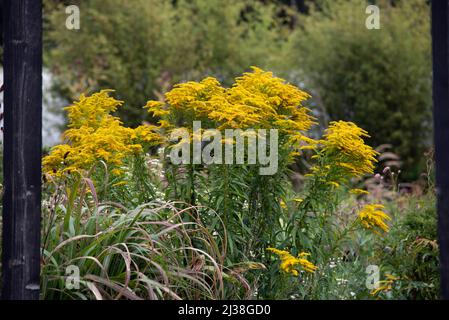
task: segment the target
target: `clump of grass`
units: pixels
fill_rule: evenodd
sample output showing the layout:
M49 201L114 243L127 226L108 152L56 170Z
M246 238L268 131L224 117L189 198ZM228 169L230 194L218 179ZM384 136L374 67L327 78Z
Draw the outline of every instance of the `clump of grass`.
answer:
M239 270L224 267L226 252L226 234L222 237L216 233L212 234L202 223L198 215L198 208L181 203L156 201L141 205L131 211L117 203L99 203L93 186L88 179L82 179L68 190L57 187L45 208L42 257L42 299L221 299L225 297L243 298L251 295L251 288ZM79 275L79 283L71 277Z

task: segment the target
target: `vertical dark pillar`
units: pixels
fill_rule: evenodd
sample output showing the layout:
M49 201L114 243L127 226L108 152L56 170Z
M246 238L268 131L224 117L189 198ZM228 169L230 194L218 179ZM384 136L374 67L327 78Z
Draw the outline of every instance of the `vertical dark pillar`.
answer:
M3 0L4 44L4 187L3 210L2 299L39 299L40 252L41 182L41 157L42 139L41 135L42 115L42 0Z
M449 25L448 21L449 17L449 0L432 0L432 40L433 62L433 72L434 132L436 171L436 175L438 219L438 227L440 254L441 286L441 297L444 299L449 299Z

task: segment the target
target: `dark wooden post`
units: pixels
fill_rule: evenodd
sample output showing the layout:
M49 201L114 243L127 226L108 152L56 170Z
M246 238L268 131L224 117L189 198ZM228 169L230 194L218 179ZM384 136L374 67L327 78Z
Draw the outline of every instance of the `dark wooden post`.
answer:
M441 295L442 299L449 299L449 20L449 0L432 0L432 35L433 69L434 133L435 153L438 220L438 226L440 257L441 283Z
M4 44L4 187L3 210L2 295L3 299L39 299L41 193L42 111L42 0L3 0Z

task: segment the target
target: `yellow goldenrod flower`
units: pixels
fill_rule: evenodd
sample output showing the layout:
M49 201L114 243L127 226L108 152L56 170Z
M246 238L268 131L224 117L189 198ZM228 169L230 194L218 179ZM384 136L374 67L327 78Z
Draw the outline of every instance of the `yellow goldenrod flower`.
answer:
M292 255L287 251L274 248L270 248L265 249L279 256L281 260L280 269L287 273L293 274L295 276L299 276L299 271L303 270L310 273L314 273L318 267L305 258L311 254L303 252L296 257Z
M323 146L323 150L327 157L331 158L334 164L340 167L342 174L355 177L359 177L365 174L372 174L374 169L374 164L377 160L375 158L378 153L369 146L365 144L363 138L369 136L367 132L351 122L341 121L335 121L330 123L330 124L324 135L324 139L320 141Z
M164 103L159 101L148 101L145 107L148 111L149 112L153 114L153 115L157 117L164 116L169 114L169 111L164 109Z
M388 232L389 228L385 221L386 220L391 220L390 216L383 212L384 206L379 204L369 204L364 206L360 212L359 211L358 217L360 221L362 226L366 229L371 230L377 234L379 234L379 230L384 232Z
M359 195L364 194L369 195L369 192L365 190L361 189L351 189L348 191L352 194Z
M281 208L283 209L287 209L287 207L286 203L282 200L281 199L280 204Z
M316 146L312 145L308 145L304 146L302 146L301 145L300 150L315 150L316 148Z
M223 87L217 79L210 77L206 78L199 82L192 81L176 85L172 90L166 93L165 98L166 102L154 101L149 101L146 106L149 112L156 116L160 117L159 128L163 130L181 126L188 128L192 135L192 122L195 120L207 123L213 128L220 130L231 129L278 129L280 134L286 137L284 146L290 150L290 158L296 155L301 143L309 143L313 140L304 136L305 132L314 124L314 119L310 114L310 110L302 106L302 102L310 97L307 93L264 70L254 67L251 72L244 73L241 77L236 78L234 85L230 88ZM227 140L222 140L223 143L231 143Z
M326 183L336 188L339 188L340 185L338 185L340 184L334 181L330 181Z
M87 170L100 161L104 161L114 175L121 175L124 171L118 168L123 165L123 160L130 155L142 152L142 144L158 144L160 140L160 135L154 132L156 127L147 125L140 126L135 129L123 127L119 118L109 115L124 103L109 96L110 90L103 90L90 96L81 95L79 100L66 108L69 120L68 129L64 133L65 144L58 145L52 148L48 156L44 157L43 162L44 171L48 174L54 176L60 176L82 170Z
M370 294L374 296L380 294L378 293L384 292L391 291L393 286L394 282L400 279L399 277L394 276L390 274L386 274L386 280L379 281L378 284L379 285L376 289L372 290Z
M319 178L319 180L335 186L335 184L346 182L353 177L360 177L366 174L372 174L374 169L374 164L378 153L369 146L365 144L363 138L368 136L367 132L351 122L339 121L335 121L330 123L324 134L323 139L310 143L312 147L307 149L315 149L317 153L311 159L319 159L319 165L312 167L312 175Z

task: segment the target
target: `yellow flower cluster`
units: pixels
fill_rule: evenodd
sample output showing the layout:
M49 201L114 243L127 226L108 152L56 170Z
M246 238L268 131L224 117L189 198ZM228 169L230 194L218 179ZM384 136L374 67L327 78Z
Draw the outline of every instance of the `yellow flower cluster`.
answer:
M359 211L358 217L362 226L366 229L371 230L377 234L379 234L379 231L388 232L390 227L386 224L386 220L391 220L390 216L383 212L384 206L379 204L369 204L364 206L360 212Z
M276 129L288 136L290 145L304 141L309 141L303 134L314 124L314 118L309 114L310 110L302 106L302 102L311 96L272 74L254 66L251 72L244 73L241 77L236 78L235 84L230 88L223 88L216 78L209 77L199 82L189 82L176 85L172 90L165 95L166 103L155 101L149 101L146 106L149 112L156 116L161 117L159 124L161 128L172 130L176 127L182 127L191 128L193 120L201 121L209 126L220 130L227 129L238 129L255 128Z
M322 139L314 141L309 141L310 145L301 147L301 149L312 149L317 153L312 157L318 160L318 165L312 167L312 173L308 175L318 177L321 181L338 188L342 182L347 182L348 179L355 177L360 177L366 174L372 174L375 167L374 163L377 162L376 156L379 154L364 142L364 137L369 137L367 132L352 122L340 121L332 121L326 130ZM358 189L353 189L350 193L359 194L365 194L368 192Z
M352 122L340 121L335 121L330 123L330 124L324 135L324 139L319 142L324 146L323 151L327 157L331 158L335 164L335 165L339 167L343 174L348 176L359 177L365 174L372 174L374 169L374 163L377 162L376 157L378 153L369 146L365 144L363 137L369 137L368 133Z
M378 284L379 285L376 289L372 290L370 294L374 296L380 294L378 293L385 292L393 290L392 289L393 284L398 280L401 278L394 276L390 274L386 274L386 280L379 281Z
M352 194L357 195L367 195L371 194L367 191L362 189L354 188L356 189L351 189L348 191Z
M88 170L99 161L103 161L112 168L112 174L120 174L124 158L132 154L142 152L142 144L147 143L151 144L156 143L160 140L158 135L153 130L153 126L141 126L135 129L124 127L119 119L111 115L123 102L115 99L108 94L113 90L103 90L90 96L81 95L79 100L67 108L69 122L68 129L64 134L65 144L58 145L52 148L48 156L43 159L44 172L52 176L61 176L66 173L76 172L82 169Z
M281 261L280 267L284 272L292 274L298 277L300 269L313 274L318 267L305 258L311 254L303 252L296 257L292 255L287 251L274 248L267 248L268 251L272 252L280 257Z

